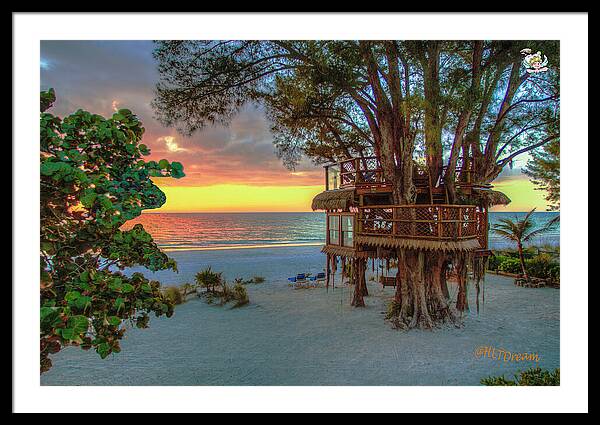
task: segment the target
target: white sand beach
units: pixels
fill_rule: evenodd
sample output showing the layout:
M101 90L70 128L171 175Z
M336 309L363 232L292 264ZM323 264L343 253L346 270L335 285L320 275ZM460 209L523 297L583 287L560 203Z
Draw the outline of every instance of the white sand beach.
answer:
M168 253L178 261L179 273L161 272L153 275L166 285L191 282L196 272L209 265L216 271L223 271L225 278L264 276L266 283L247 286L251 304L238 310L209 305L196 297L177 307L173 318L151 318L149 330L129 329L120 352L102 361L95 353L69 347L53 357L54 367L41 376L41 385L478 385L482 377L504 374L508 377L536 364L530 361L512 362L475 357L477 347L488 346L515 352L538 353L540 367L559 368L559 290L548 288L532 289L517 287L506 277L488 275L485 286L485 302L478 316L475 311L474 290L469 293L472 311L466 315L464 328L447 328L430 331L395 331L383 319L387 301L395 290L369 281L370 296L365 299L367 308L356 309L348 305L352 287L336 285L335 290L322 288L296 290L289 287L286 278L300 272L320 272L326 260L315 245L231 250L180 251Z

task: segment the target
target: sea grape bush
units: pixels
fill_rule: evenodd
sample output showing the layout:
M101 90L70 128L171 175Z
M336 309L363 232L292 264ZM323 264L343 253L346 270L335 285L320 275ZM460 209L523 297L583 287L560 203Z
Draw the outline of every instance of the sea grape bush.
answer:
M547 254L542 254L534 255L530 253L525 256L525 265L529 275L533 277L545 279L551 279L557 281L560 279L560 262ZM519 274L522 272L520 262L517 255L508 251L502 254L496 254L490 257L488 264L488 269L492 271L499 271L508 273Z
M55 101L55 92L51 89L41 93L40 142L41 205L40 266L40 372L48 371L53 366L49 356L70 345L75 345L87 350L93 348L102 358L120 351L120 343L127 324L143 328L148 326L150 314L172 316L174 304L162 293L159 282L147 280L140 272L127 276L121 272L127 267L138 265L153 270L176 269L176 263L161 252L150 236L139 223L126 232L120 229L125 222L139 216L143 210L160 207L166 200L164 193L152 182L151 177L184 177L183 168L179 162L143 160L151 152L141 141L144 130L140 121L131 111L123 108L108 118L80 110L62 119L46 111Z
M560 386L560 369L556 369L552 371L540 368L541 367L535 367L517 373L514 380L507 379L503 376L497 377L489 377L481 379L481 384L488 386Z

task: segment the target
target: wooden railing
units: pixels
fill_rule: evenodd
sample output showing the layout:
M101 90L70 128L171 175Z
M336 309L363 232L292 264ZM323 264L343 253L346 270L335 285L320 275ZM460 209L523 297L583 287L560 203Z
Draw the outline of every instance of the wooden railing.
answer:
M478 238L483 230L482 221L478 214L482 214L476 206L466 205L443 205L439 204L429 205L416 204L418 205L384 205L359 207L357 235L370 236L387 236L391 237L438 240L460 240Z
M370 185L385 184L385 180L383 176L383 171L379 159L373 156L374 157L354 158L339 163L340 175L340 187L358 186L365 185Z
M389 185L383 176L383 172L379 158L375 156L370 156L362 158L354 158L342 161L335 164L326 165L326 186L327 190L350 187L387 186ZM463 166L461 158L455 169L456 186L467 188L474 187L489 187L489 184L474 184L475 178L475 172L473 171L471 161ZM417 189L425 187L437 187L435 182L430 180L427 168L423 167L414 167L413 183ZM442 177L446 174L448 166L443 166ZM443 188L443 178L441 184Z

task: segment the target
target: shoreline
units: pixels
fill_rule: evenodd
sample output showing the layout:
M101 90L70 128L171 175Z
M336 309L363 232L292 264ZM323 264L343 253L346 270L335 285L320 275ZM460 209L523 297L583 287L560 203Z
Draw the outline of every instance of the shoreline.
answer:
M275 243L271 244L235 245L234 244L230 245L206 246L201 247L187 246L181 246L177 247L171 246L163 246L159 245L159 248L165 252L174 252L197 251L213 251L224 250L247 249L276 248L298 247L309 246L320 246L324 245L324 242L299 242L297 243Z

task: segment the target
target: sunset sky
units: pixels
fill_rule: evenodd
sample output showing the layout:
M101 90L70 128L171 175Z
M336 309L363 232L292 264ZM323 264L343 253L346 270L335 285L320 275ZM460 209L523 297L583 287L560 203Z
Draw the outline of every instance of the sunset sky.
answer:
M286 169L275 155L268 123L259 107L248 104L227 128L219 126L208 128L189 137L183 137L171 128L165 128L154 119L150 104L158 75L152 53L153 45L151 41L46 41L41 43L41 89L54 88L57 94L57 101L51 112L62 117L80 108L109 117L117 108L128 108L140 117L146 130L143 142L152 149L151 159L165 158L183 163L186 178L180 179L157 179L157 183L167 195L167 203L158 212L245 211L309 211L311 198L323 189L323 168L305 161L293 172ZM514 170L506 170L494 184L514 201L508 207L495 207L496 211L524 211L536 207L540 211L547 209L543 191L536 190L519 168L524 163L516 161Z

